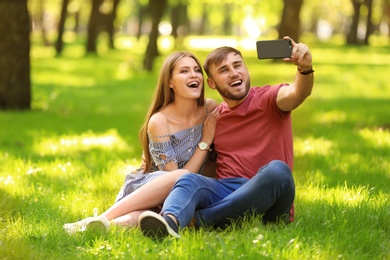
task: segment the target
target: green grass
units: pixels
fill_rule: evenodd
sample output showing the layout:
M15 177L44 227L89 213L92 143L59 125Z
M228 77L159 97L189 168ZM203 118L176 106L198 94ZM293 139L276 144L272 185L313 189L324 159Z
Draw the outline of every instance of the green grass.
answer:
M102 211L112 205L127 168L138 166L141 150L138 139L138 133L153 92L162 58L157 59L154 73L146 73L139 69L143 49L136 46L129 50L102 51L99 57L83 55L79 45L68 45L62 58L55 58L52 49L34 45L32 53L33 110L26 112L0 112L0 258L7 259L269 259L390 259L390 206L389 197L390 185L390 86L388 82L390 67L390 48L386 47L347 47L335 44L321 44L311 43L315 69L315 86L312 96L297 110L293 112L295 141L296 221L288 226L265 226L255 219L247 220L241 225L235 225L225 230L184 230L181 239L156 242L142 236L138 229L113 228L108 234L85 233L69 236L63 232L62 225L91 215L95 206ZM257 60L253 50L244 52L253 83L257 85L291 82L296 69L292 65ZM221 101L216 92L206 89L207 95ZM194 50L203 62L207 51Z

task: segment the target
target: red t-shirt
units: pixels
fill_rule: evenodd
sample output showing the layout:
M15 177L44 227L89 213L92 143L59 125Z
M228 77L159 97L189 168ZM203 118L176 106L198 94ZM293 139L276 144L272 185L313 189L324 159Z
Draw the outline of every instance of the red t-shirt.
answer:
M293 142L291 118L291 112L283 112L277 107L276 100L278 91L284 84L276 86L252 87L245 101L239 105L230 109L224 101L219 107L219 111L220 115L217 122L214 143L217 154L217 179L239 177L252 178L258 171L263 166L273 160L280 160L284 162L293 170Z
M226 178L244 177L249 179L256 175L260 168L273 160L280 160L286 163L293 171L293 140L291 118L291 112L283 112L277 106L276 101L277 93L285 84L274 86L252 87L245 101L239 105L230 109L226 103L221 103L219 110L220 115L217 122L214 143L214 148L217 154L217 166L216 179ZM294 221L294 203L290 211L290 221Z

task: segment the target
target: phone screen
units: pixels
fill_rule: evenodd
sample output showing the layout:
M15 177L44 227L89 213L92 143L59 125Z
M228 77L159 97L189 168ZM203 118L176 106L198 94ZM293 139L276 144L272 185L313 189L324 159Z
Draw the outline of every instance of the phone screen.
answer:
M287 58L291 56L292 49L291 40L278 39L280 40L275 40L257 41L256 43L258 59L274 59Z

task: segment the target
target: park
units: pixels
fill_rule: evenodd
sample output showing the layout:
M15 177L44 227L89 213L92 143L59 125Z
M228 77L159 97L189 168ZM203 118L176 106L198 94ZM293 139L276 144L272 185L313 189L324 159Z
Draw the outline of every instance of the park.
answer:
M275 85L282 82L291 83L296 73L296 67L281 61L259 60L256 55L256 39L278 39L276 30L269 30L269 34L252 36L248 35L197 34L187 35L177 40L170 35L160 34L156 42L159 51L150 70L145 69L144 59L149 37L123 34L115 35L115 48L109 48L105 36L96 39L96 54L86 53L85 39L70 32L64 33L64 46L59 56L53 44L44 44L41 33L34 31L30 34L31 98L30 109L0 109L0 259L390 259L390 86L389 82L390 60L389 37L378 33L371 34L369 44L348 44L341 34L333 35L324 40L309 32L300 34L300 41L308 45L312 53L315 82L312 93L302 106L292 112L294 141L295 221L287 225L265 225L254 217L221 230L204 228L183 230L181 239L168 238L162 241L155 241L143 236L137 228L112 227L109 232L85 232L70 236L64 232L61 225L90 216L95 208L102 212L111 206L127 172L140 166L142 150L139 139L139 132L155 88L161 63L171 52L184 49L193 52L202 62L213 48L226 44L241 49L254 86ZM222 98L205 83L205 95L222 103ZM55 42L56 38L48 34L49 39ZM269 20L277 19L269 14ZM305 12L300 16L309 17Z

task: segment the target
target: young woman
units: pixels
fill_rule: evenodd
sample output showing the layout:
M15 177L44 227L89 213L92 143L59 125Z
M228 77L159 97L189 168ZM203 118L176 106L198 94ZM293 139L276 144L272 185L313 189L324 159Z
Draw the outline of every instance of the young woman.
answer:
M141 130L141 139L143 150L143 166L135 173L128 175L124 185L119 193L115 204L98 217L95 211L95 217L89 217L78 222L65 224L64 229L70 234L93 227L108 229L111 223L132 226L137 225L138 217L143 211L156 208L163 203L173 185L179 176L187 172L195 173L199 172L203 166L214 137L215 125L218 114L216 109L217 105L216 101L204 98L204 78L202 68L199 61L193 54L186 52L178 52L170 55L163 63L152 103L146 116L146 120Z

